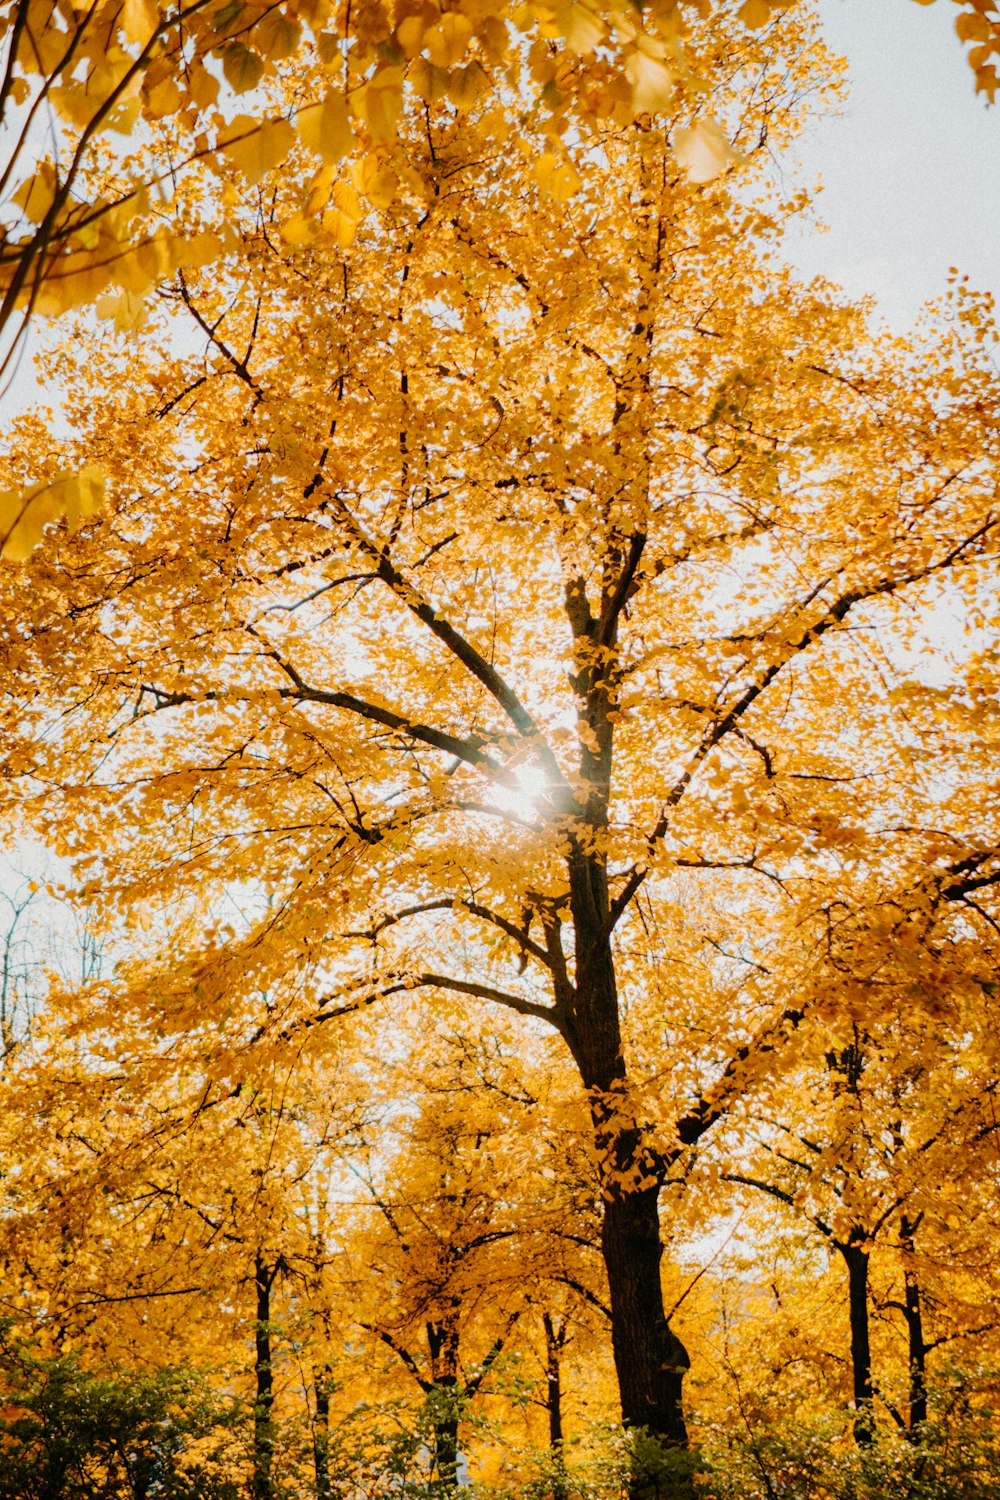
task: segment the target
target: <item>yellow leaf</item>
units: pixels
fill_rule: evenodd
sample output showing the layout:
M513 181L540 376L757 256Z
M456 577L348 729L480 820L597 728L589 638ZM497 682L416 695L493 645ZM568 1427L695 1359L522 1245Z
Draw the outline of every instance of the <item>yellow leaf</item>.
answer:
M152 285L153 277L140 262L136 250L118 256L112 266L112 273L116 281L128 292L140 296Z
M480 129L486 137L497 144L501 144L509 138L511 127L509 116L502 108L498 107L485 112L480 118L479 123Z
M571 3L560 6L555 13L555 24L559 34L564 37L570 49L580 55L584 55L592 51L604 37L606 29L604 21L590 6L580 3Z
M350 246L354 238L358 221L354 217L336 208L325 211L322 222L324 232L341 248L345 249Z
M308 243L313 236L314 228L311 220L302 214L295 214L280 225L279 233L285 243L295 247Z
M254 184L270 170L278 166L286 159L294 144L295 133L288 121L278 120L261 122L249 116L239 115L232 121L226 132L227 140L219 146L220 151L238 167L249 183Z
M55 316L95 299L105 288L112 279L113 267L101 263L88 254L62 257L40 286L35 305L41 316Z
M94 106L85 88L77 83L66 86L58 86L50 88L46 99L58 115L80 129L85 128L93 116Z
M990 104L995 103L996 94L1000 84L995 65L991 64L976 70L976 92L987 94Z
M155 0L125 0L121 13L121 27L128 40L143 46L148 42L160 25L162 20L159 7Z
M172 261L175 267L184 267L199 268L211 263L223 254L225 247L222 240L215 234L208 232L203 232L187 240L177 239L170 241Z
M746 159L730 143L718 123L710 117L696 122L691 128L677 131L673 138L674 153L678 161L685 169L690 180L696 183L709 182L729 167L740 163Z
M145 97L145 111L148 116L154 119L164 118L176 113L181 107L181 95L176 81L172 78L168 77L154 87Z
M409 80L420 99L428 105L433 105L446 95L448 84L447 72L435 67L422 57L417 57L411 65L408 76Z
M301 38L301 27L298 21L291 16L282 8L276 7L269 12L261 23L255 27L252 34L254 43L264 58L272 60L281 60L292 56L298 48Z
M121 135L126 135L130 134L135 125L142 107L141 97L137 95L129 99L124 100L111 111L106 118L107 127Z
M104 501L104 480L99 470L88 465L77 475L62 473L52 480L21 490L12 490L0 495L0 555L10 561L24 561L40 541L45 526L65 513L74 529L100 509Z
M35 27L27 26L22 34L17 56L18 65L27 73L53 74L58 71L65 59L66 33L57 26L41 22Z
M390 138L395 132L396 125L402 110L402 94L403 70L396 66L388 66L376 73L369 83L357 92L352 99L352 105L367 125L374 140L383 140Z
M390 166L385 166L378 154L373 154L356 163L351 169L351 181L360 193L377 208L387 208L399 189L399 178Z
M95 311L100 319L114 323L116 330L121 333L134 333L143 327L148 320L148 307L144 296L126 290L116 295L107 295L98 299L95 305Z
M187 79L187 88L192 100L199 108L206 109L215 104L219 91L219 83L215 76L196 59L190 66Z
M399 188L399 180L394 171L387 166L372 175L365 183L363 190L368 201L378 208L386 208L390 206Z
M96 466L88 465L80 471L67 494L67 514L71 529L76 530L86 520L97 514L104 507L106 488L103 474Z
M422 15L410 15L400 22L396 31L396 39L400 49L407 58L413 58L421 51L426 28Z
M440 22L429 30L424 37L424 46L433 65L443 69L451 68L465 57L472 34L472 23L467 17L457 12L451 11L443 15Z
M394 200L399 189L399 180L391 168L385 168L377 175L369 185L367 195L370 202L375 206L381 208L388 208Z
M327 67L334 67L341 58L342 40L338 30L321 31L316 37L316 51L319 61Z
M334 178L334 169L332 164L325 164L315 176L310 184L304 211L306 218L314 217L325 206L328 201Z
M533 175L542 193L558 204L566 203L580 188L580 178L571 161L554 153L544 153L533 166Z
M990 23L985 16L971 12L965 12L955 19L955 29L960 39L964 42L988 42L991 38L991 28Z
M38 544L45 526L59 515L59 504L53 493L53 485L41 484L22 490L13 490L0 494L0 556L9 561L24 561Z
M427 184L416 169L410 166L401 166L400 171L400 184L413 200L422 201L428 196Z
M347 106L342 94L331 89L321 105L311 106L299 112L296 122L297 133L305 146L319 155L327 162L334 162L351 153L355 145L355 138L351 127Z
M297 11L316 34L330 20L333 8L330 0L298 0Z
M150 283L160 283L173 271L174 260L171 237L161 232L138 246L135 252L135 256L138 267L147 275Z
M22 209L26 218L32 223L40 223L49 212L55 197L55 168L49 163L43 163L35 174L24 182L13 195L13 202Z
M256 87L262 76L264 69L263 59L240 42L231 42L224 50L222 58L224 75L236 94L247 92Z
M459 110L463 111L471 108L482 93L487 84L486 76L478 63L473 62L464 67L453 69L448 76L448 96Z
M487 59L496 66L501 66L507 58L510 42L509 32L505 22L495 15L487 15L477 24L475 34Z
M750 29L760 28L767 24L771 18L771 7L767 0L746 0L738 12L738 18Z
M632 85L632 104L636 113L653 113L670 108L675 98L676 75L672 68L660 58L648 55L644 50L635 50L627 60L625 68L626 74Z
M362 218L364 212L355 188L351 184L344 181L338 181L334 186L332 196L335 207L358 221Z

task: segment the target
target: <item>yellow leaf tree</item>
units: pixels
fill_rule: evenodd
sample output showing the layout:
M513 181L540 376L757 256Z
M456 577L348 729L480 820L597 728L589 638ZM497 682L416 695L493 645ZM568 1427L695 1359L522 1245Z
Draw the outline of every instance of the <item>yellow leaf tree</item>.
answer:
M980 729L973 710L953 743L896 715L898 664L923 649L915 623L941 608L973 621L996 568L999 388L988 357L989 313L955 307L909 341L879 335L830 287L796 287L773 247L795 206L754 167L757 142L786 140L823 76L801 6L771 29L704 32L701 59L736 149L750 159L737 191L679 169L668 142L689 116L608 118L574 148L584 166L576 195L544 192L535 168L551 135L545 117L476 102L459 118L443 97L399 143L402 189L379 214L282 244L280 228L316 186L312 162L291 160L268 199L229 183L230 252L207 273L184 271L163 298L162 331L130 359L126 390L113 334L64 348L52 368L71 391L82 445L110 476L114 514L6 587L20 617L9 731L39 787L35 821L73 857L91 892L171 955L131 964L114 1002L130 1028L187 1027L267 988L274 1045L412 991L503 1007L558 1036L577 1070L602 1183L602 1240L623 1421L671 1447L687 1442L681 1389L689 1355L664 1314L660 1190L760 1075L780 1065L785 1038L823 1010L810 979L834 907L857 908L875 881L961 859L970 839L962 801ZM265 912L220 924L217 903L235 889L268 894ZM193 194L191 230L214 233L214 204ZM44 427L25 418L21 449L43 449ZM193 355L170 348L176 328L200 340ZM952 809L939 796L947 777L959 788ZM996 840L994 810L976 845ZM969 676L976 711L985 679Z

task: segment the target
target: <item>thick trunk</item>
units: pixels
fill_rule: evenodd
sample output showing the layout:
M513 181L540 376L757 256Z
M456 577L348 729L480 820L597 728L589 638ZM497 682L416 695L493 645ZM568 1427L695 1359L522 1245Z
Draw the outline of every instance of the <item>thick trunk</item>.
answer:
M272 1470L274 1446L272 1358L270 1320L271 1315L270 1296L276 1268L268 1267L259 1251L255 1258L256 1316L255 1335L255 1366L256 1392L254 1409L252 1490L253 1500L274 1500Z
M661 1244L659 1235L658 1186L618 1193L605 1202L602 1230L602 1248L608 1277L612 1316L612 1344L620 1391L623 1422L628 1427L641 1427L673 1446L684 1447L688 1443L682 1403L682 1381L689 1362L685 1347L669 1327L664 1313L660 1277Z
M849 1306L854 1409L855 1409L854 1432L855 1440L859 1447L870 1447L875 1440L876 1428L874 1412L868 1300L869 1252L863 1248L858 1238L853 1237L847 1243L837 1245L847 1265L849 1288Z
M331 1500L332 1492L329 1459L329 1425L330 1403L329 1370L325 1365L314 1372L315 1416L313 1431L313 1446L316 1500Z
M434 1470L441 1489L450 1492L458 1489L459 1425L460 1407L459 1372L459 1333L457 1321L450 1317L442 1321L428 1323L426 1327L433 1382L430 1392L433 1458Z
M458 1488L458 1417L454 1384L446 1380L439 1383L438 1390L441 1400L441 1409L435 1414L433 1435L434 1449L434 1467L440 1486L447 1492Z
M921 1430L927 1419L926 1364L927 1348L924 1337L920 1288L914 1264L914 1243L915 1225L904 1217L901 1226L900 1237L903 1254L905 1299L904 1308L908 1339L909 1400L909 1433L912 1441L919 1441Z
M602 1249L609 1283L612 1341L624 1426L644 1429L654 1441L649 1450L688 1448L682 1400L683 1375L689 1363L685 1348L666 1322L660 1278L659 1168L648 1149L642 1127L631 1115L621 1037L614 961L608 931L608 903L605 872L598 859L579 857L570 861L571 892L577 949L575 1000L570 1043L590 1098L598 1159L602 1167L604 1202ZM664 1488L658 1476L633 1482L633 1495L687 1494L684 1480ZM673 1467L682 1473L685 1465L665 1459L663 1473Z
M547 1393L546 1397L553 1476L552 1500L566 1500L568 1487L563 1446L564 1437L562 1415L561 1357L565 1341L565 1326L557 1328L550 1314L546 1312L542 1315L546 1342L546 1375Z

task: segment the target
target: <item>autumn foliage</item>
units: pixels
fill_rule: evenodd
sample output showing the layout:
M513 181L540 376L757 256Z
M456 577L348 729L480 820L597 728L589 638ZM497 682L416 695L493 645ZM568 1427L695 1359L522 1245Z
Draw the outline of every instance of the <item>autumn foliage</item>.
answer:
M840 84L809 5L624 10L326 9L16 12L24 35L57 35L101 25L104 84L58 84L77 153L7 257L10 308L66 313L44 358L67 436L41 411L16 420L2 461L10 564L2 572L5 805L55 856L106 956L79 981L51 975L32 1024L5 1030L2 1254L7 1444L20 1455L17 1417L75 1378L89 1401L175 1403L176 1441L161 1470L260 1499L366 1495L673 1496L992 1493L994 1483L997 996L996 593L1000 411L992 304L956 279L909 337L890 333L830 284L801 285L782 261L782 236L808 204L772 164ZM79 1473L135 1496L140 1460L73 1429ZM982 76L997 23L978 3L959 16ZM142 185L158 160L170 165L170 203ZM91 153L88 109L122 139ZM18 203L30 221L44 163ZM54 41L36 77L61 76ZM250 101L234 121L226 86Z

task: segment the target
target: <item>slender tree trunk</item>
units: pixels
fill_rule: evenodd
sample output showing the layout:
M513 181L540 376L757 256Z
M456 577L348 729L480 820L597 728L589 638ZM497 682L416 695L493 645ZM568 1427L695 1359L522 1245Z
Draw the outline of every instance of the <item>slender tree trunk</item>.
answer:
M565 1329L563 1324L558 1329L548 1311L542 1313L546 1344L546 1371L547 1391L546 1402L548 1414L550 1447L553 1463L552 1500L567 1500L568 1486L563 1445L564 1439L562 1416L561 1356L565 1341Z
M321 1366L314 1371L315 1416L313 1430L313 1445L316 1500L331 1500L332 1490L329 1461L330 1372L328 1366Z
M849 1306L854 1407L855 1411L854 1430L855 1440L859 1447L870 1447L875 1440L876 1426L874 1411L868 1300L869 1252L861 1247L864 1241L862 1235L852 1233L851 1239L837 1245L847 1265L849 1288Z
M920 1287L914 1264L914 1236L917 1226L904 1216L900 1228L900 1241L903 1254L904 1278L904 1314L907 1327L908 1345L909 1395L909 1433L912 1441L919 1441L921 1430L927 1419L926 1364L927 1348L924 1338Z
M274 1447L272 1358L270 1320L271 1316L270 1295L277 1268L268 1266L258 1251L255 1257L256 1315L255 1336L255 1360L256 1394L254 1409L252 1490L253 1500L274 1500L272 1473Z

